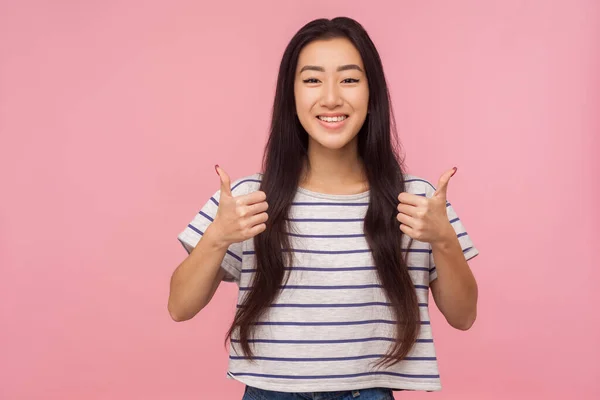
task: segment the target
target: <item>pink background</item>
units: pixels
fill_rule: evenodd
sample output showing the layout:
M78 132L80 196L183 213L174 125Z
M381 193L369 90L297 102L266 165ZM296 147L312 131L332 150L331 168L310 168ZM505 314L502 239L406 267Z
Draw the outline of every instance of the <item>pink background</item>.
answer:
M186 253L175 238L219 185L212 166L218 162L234 179L257 172L268 127L278 65L283 49L296 30L315 17L345 15L357 18L368 30L382 55L410 171L436 183L440 173L456 164L458 172L450 184L449 196L482 254L471 263L480 286L479 320L468 333L448 328L437 310L433 318L444 391L437 393L401 393L397 399L600 399L598 228L600 101L600 3L594 0L530 1L243 1L233 2L151 1L19 1L2 1L0 8L0 267L0 399L240 399L243 385L225 378L227 355L222 341L235 307L235 285L223 285L208 308L193 320L180 324L171 321L166 308L170 275Z

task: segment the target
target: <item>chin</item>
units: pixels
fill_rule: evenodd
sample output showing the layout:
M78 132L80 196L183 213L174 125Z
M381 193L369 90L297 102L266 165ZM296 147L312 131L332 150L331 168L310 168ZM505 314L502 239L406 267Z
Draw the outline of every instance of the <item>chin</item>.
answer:
M341 149L345 147L352 142L356 135L352 136L345 134L341 133L335 134L326 133L326 134L321 133L317 135L311 135L313 140L323 147L332 150L337 150Z
M303 124L308 135L311 141L323 148L331 150L340 150L347 146L356 139L360 128L356 126L355 121L338 131L325 129L320 123L313 120Z

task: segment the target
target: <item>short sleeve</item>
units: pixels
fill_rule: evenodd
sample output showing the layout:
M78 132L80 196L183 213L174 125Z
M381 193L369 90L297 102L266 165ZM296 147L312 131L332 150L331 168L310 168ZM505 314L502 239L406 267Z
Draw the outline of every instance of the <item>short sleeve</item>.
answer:
M201 239L209 225L214 221L218 208L220 193L220 189L208 200L181 233L177 237L189 255ZM225 255L221 266L226 272L223 280L229 282L239 282L242 266L243 244L239 242L230 245ZM232 192L235 196L237 194Z
M475 246L470 236L469 236L463 223L450 203L447 203L447 212L449 220L456 233L464 255L467 261L480 254L478 250ZM430 245L429 262L429 282L431 282L437 278L437 273L432 251Z

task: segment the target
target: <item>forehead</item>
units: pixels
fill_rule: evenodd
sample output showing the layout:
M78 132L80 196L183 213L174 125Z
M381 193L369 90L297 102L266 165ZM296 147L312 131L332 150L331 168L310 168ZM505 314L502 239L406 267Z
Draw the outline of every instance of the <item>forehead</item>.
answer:
M339 65L356 64L364 69L361 57L358 51L348 39L344 38L335 38L333 39L313 41L304 47L299 54L297 69L305 65L312 65L325 67L326 71L334 71Z

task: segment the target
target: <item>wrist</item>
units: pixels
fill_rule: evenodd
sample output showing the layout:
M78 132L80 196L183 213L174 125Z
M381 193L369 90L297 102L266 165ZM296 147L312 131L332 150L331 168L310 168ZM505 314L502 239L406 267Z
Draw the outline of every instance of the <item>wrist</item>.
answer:
M435 241L431 242L432 249L446 250L452 247L458 240L456 234L452 225L448 223L448 225L442 231L438 238Z
M209 246L214 249L224 251L228 249L231 244L225 240L222 232L219 226L214 222L208 226L203 236L203 240L207 241Z

